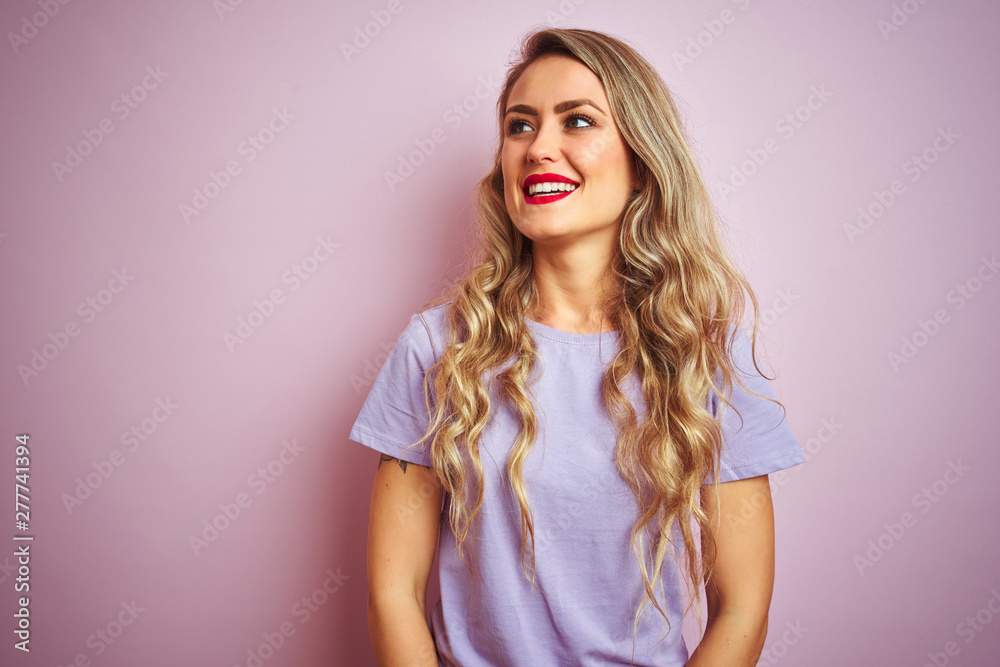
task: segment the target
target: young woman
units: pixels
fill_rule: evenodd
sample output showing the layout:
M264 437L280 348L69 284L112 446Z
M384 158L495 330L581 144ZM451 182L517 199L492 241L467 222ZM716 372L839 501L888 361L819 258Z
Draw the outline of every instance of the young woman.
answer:
M500 136L493 169L477 186L477 216L481 224L481 258L449 292L414 315L388 355L349 437L382 453L373 486L368 544L369 628L379 665L542 666L571 665L754 666L764 646L774 573L774 525L767 474L804 462L804 456L741 328L745 291L753 302L755 342L758 300L720 241L716 215L669 92L655 70L629 46L601 32L550 28L528 35L505 81L498 104ZM708 619L702 639L690 658L681 634L683 578L691 602L704 581ZM435 553L440 557L441 600L427 620L424 591Z

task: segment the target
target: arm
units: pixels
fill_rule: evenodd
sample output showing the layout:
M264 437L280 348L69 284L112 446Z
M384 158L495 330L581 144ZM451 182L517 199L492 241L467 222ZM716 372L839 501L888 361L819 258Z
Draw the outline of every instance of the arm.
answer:
M425 602L426 583L433 562L440 522L442 489L432 469L382 454L373 484L367 547L369 633L379 667L439 667L433 639L426 617Z
M767 632L767 622L774 581L774 519L767 474L752 478L719 484L717 493L713 493L710 484L701 488L701 504L711 519L712 533L716 540L717 556L713 575L705 586L708 616L705 634L688 662L687 667L754 667L762 651Z

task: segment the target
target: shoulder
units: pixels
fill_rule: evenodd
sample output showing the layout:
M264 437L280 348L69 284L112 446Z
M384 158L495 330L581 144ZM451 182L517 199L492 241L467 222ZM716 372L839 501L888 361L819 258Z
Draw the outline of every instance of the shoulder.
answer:
M768 379L761 373L773 373L766 362L759 339L756 345L751 342L751 334L741 327L733 326L730 331L731 346L727 341L729 358L736 373L743 379L757 382Z
M762 374L776 375L762 358L759 344L756 354L752 353L750 335L739 328L734 334L730 359L734 367L734 376L725 403L713 395L713 416L718 417L721 423L724 450L720 462L720 481L725 482L763 475L803 463L804 455L790 426L785 417L784 405L778 401L770 379Z
M775 375L761 355L761 346L752 344L750 334L744 329L734 325L730 330L726 340L726 351L733 373L729 399L735 404L743 404L748 401L756 402L757 398L748 394L747 389L772 399L775 397L770 380L765 374ZM722 370L717 368L715 374L716 387L722 387ZM712 391L711 404L713 414L717 410L719 401Z
M449 340L448 313L449 302L421 310L412 315L396 344L404 346L412 350L427 367L436 362L440 357Z

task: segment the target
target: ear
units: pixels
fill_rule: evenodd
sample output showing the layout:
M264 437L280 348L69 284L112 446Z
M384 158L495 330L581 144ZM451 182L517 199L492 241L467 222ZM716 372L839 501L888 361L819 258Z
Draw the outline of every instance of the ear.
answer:
M646 188L646 182L645 178L638 176L633 179L633 191L637 192Z
M637 156L633 152L632 166L633 176L634 174L633 183L633 190L642 190L646 185L644 171L640 166Z

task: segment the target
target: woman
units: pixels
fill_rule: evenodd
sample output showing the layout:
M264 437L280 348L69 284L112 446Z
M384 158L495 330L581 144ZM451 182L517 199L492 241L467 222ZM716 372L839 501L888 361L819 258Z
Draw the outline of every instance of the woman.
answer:
M758 304L751 287L725 252L717 230L716 216L667 88L648 63L623 42L593 30L549 29L529 35L506 78L498 104L500 136L493 170L476 186L483 255L462 280L412 318L388 356L351 431L351 439L382 452L372 493L368 546L369 628L379 665L724 665L754 665L763 648L773 581L775 532L767 474L805 461L766 377L757 373L752 344L739 327L746 291L753 304L755 341ZM704 580L708 625L690 660L681 633L681 577L692 601ZM442 600L427 620L424 589L437 547Z

